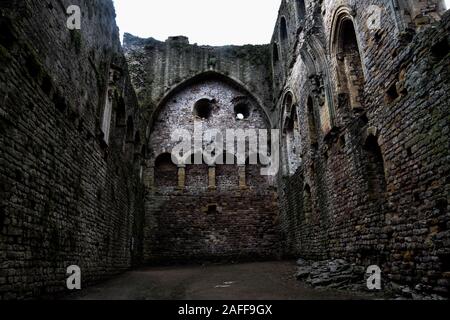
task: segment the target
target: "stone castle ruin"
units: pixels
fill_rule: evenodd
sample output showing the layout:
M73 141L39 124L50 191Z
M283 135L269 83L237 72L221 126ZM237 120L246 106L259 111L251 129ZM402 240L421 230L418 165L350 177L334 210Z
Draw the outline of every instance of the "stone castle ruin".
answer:
M66 291L67 266L76 265L82 269L84 287L134 267L149 264L213 261L230 262L302 258L314 261L341 259L360 267L380 266L386 281L423 288L423 292L448 297L450 276L450 216L449 209L450 111L450 16L442 0L283 0L270 44L214 47L191 44L185 36L175 36L163 42L150 38L145 40L126 33L122 46L111 0L9 0L0 2L0 299L26 299L60 294ZM280 165L277 176L260 175L262 164L251 164L249 151L245 163L175 163L170 155L175 144L170 135L179 128L192 132L195 126L205 129L278 130ZM81 30L66 28L68 6L79 5L82 13ZM223 157L234 159L233 151L224 149ZM186 158L203 157L194 150Z

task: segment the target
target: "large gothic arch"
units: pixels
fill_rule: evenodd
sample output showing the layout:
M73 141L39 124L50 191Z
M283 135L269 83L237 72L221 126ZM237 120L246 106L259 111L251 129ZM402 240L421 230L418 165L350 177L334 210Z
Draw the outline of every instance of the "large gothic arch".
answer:
M317 103L320 107L324 107L327 109L320 113L321 117L326 114L327 119L322 119L328 123L328 130L331 130L336 124L336 108L334 98L334 88L332 84L331 64L326 51L326 45L323 38L312 35L309 41L305 43L300 52L306 68L308 72L309 84L309 89L314 96Z
M250 256L273 257L277 245L271 244L265 248L264 242L268 235L276 237L275 227L278 207L271 197L273 193L272 188L274 181L264 176L258 163L246 163L247 155L253 154L253 146L257 146L261 131L270 128L269 118L256 97L237 81L217 72L206 72L193 77L170 89L159 103L153 115L147 144L150 151L145 172L149 182L145 187L148 194L146 217L156 217L160 227L156 232L160 241L155 250L162 259L171 261L180 257L188 258ZM246 135L243 163L239 161L242 155L235 152L241 150L239 142L232 135L233 150L229 150L229 130L239 130ZM175 130L182 130L183 134L182 140L188 143L178 150L179 140L174 141L172 137ZM212 139L220 144L212 143L208 134L213 131L221 134L219 139L216 134ZM149 232L144 234L144 242L150 243L153 235ZM162 154L166 154L164 163L156 161ZM167 153L171 154L173 165L169 165ZM251 136L248 132L258 133L258 137ZM248 227L256 230L248 233ZM183 161L192 158L196 161ZM156 181L163 179L169 181Z
M339 52L339 38L341 34L343 28L346 22L351 22L355 31L356 40L358 48L361 58L361 62L363 70L365 77L367 77L367 70L363 62L363 58L362 53L364 53L361 39L358 32L359 28L359 23L355 16L355 10L348 6L340 6L334 11L331 26L331 32L329 36L328 43L329 48L331 57L335 58Z
M242 82L235 78L216 71L205 71L197 74L175 85L167 91L165 95L161 98L151 116L149 123L150 129L154 126L154 122L157 115L161 112L163 107L173 96L187 87L192 84L197 83L201 81L208 80L212 79L222 81L238 89L243 91L264 114L266 123L268 128L272 128L272 124L271 119L268 112L269 109L263 104L261 99L252 93Z

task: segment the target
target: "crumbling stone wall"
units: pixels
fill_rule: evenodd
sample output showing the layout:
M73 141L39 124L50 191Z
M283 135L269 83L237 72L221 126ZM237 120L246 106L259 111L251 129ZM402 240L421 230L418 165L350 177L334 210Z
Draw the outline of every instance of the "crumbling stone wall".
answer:
M212 259L276 257L279 251L277 220L278 211L277 196L272 181L254 175L261 168L218 165L212 168L207 165L187 165L179 168L176 182L171 178L171 187L163 186L153 178L159 174L154 165L160 155L171 152L175 144L170 141L170 135L176 129L185 128L192 132L196 119L193 108L199 99L209 99L215 105L212 118L203 124L203 129L226 129L271 128L273 105L271 86L272 79L268 46L235 46L215 47L191 45L185 37L172 37L163 42L152 39L141 39L125 33L124 47L130 68L131 78L147 121L148 151L144 179L149 189L157 185L146 199L145 250L145 260L151 262L162 260L182 261ZM238 123L233 108L241 101L249 104L251 115L249 119Z
M431 293L447 295L449 287L449 191L448 171L449 139L448 107L449 103L449 13L444 14L441 23L442 8L437 1L410 3L420 9L421 21L404 28L399 22L398 8L385 1L342 1L305 1L307 12L305 22L292 47L296 54L278 64L287 66L286 78L279 87L274 83L278 114L277 121L281 129L289 119L283 103L286 93L293 93L298 112L300 140L299 146L302 165L295 174L284 171L279 180L281 211L280 216L286 254L315 259L344 258L365 267L376 263L382 268L384 279L414 286L421 283L421 288ZM372 27L373 15L369 5L378 5L381 9L381 27ZM345 48L352 47L352 60L345 59ZM282 8L288 8L291 1L283 1ZM278 23L272 45L277 38ZM310 104L314 113L312 118L309 109ZM295 19L287 24L295 25Z
M211 258L275 257L282 247L285 256L301 256L312 259L343 258L364 267L378 263L386 279L420 287L427 292L448 295L450 266L449 211L449 45L450 13L444 14L443 0L366 0L283 0L271 43L265 46L217 47L190 45L186 37L171 37L165 42L126 35L124 47L130 74L120 45L111 1L10 1L0 3L0 162L0 299L27 298L64 291L67 265L78 264L83 270L83 286L121 271L143 259L147 262ZM172 98L187 95L186 87L208 96L205 87L222 95L230 92L257 106L256 118L247 122L251 126L270 128L280 129L282 167L276 182L255 177L258 167L237 167L237 179L229 167L179 166L162 161L156 166L158 156L169 151L168 133L180 125L192 125L192 102L182 103ZM65 27L67 6L80 4L83 14L82 31L70 31ZM235 127L233 116L214 123L215 128ZM373 5L381 9L379 21Z
M196 44L190 44L187 38L182 36L172 37L163 42L151 38L143 39L125 33L124 40L124 48L130 68L131 78L141 105L146 111L146 116L149 122L152 114L162 99L172 90L184 82L200 74L211 71L224 75L240 83L258 99L261 106L269 113L273 104L271 85L272 80L270 64L270 53L267 45L255 46L250 45L244 46L228 46L220 47L200 46Z
M83 287L129 268L132 264L140 261L141 254L143 211L143 194L138 175L139 155L135 157L134 150L140 150L133 137L139 128L139 116L136 98L128 76L127 66L121 50L118 31L114 21L114 9L111 1L43 1L26 0L20 1L2 1L0 5L0 151L0 299L28 298L52 295L66 290L66 268L71 265L81 266ZM83 14L81 30L68 31L66 10L71 4L79 5ZM101 129L108 87L111 93L112 109L109 144ZM126 118L134 122L135 129L126 126ZM126 130L131 131L132 141L126 140Z
M209 74L179 88L166 98L156 112L148 144L148 151L144 176L148 192L146 199L146 225L144 243L145 262L152 263L164 261L187 262L206 260L253 259L267 259L277 257L279 252L278 211L277 195L273 183L273 179L261 175L260 166L251 164L238 164L235 155L231 153L234 164L225 163L227 152L226 129L267 129L268 121L263 110L256 100L237 84L217 74ZM200 157L201 164L194 162L196 154L194 148L195 130L200 135L210 129L218 130L224 137L224 159L210 163ZM180 140L172 140L172 134L177 130L187 130L191 135L191 151L186 151L183 158L190 159L188 163L179 162L175 165L170 154ZM240 120L236 116L236 106L244 106L241 111L248 117ZM196 110L200 103L209 110ZM203 141L203 147L206 151L207 143Z

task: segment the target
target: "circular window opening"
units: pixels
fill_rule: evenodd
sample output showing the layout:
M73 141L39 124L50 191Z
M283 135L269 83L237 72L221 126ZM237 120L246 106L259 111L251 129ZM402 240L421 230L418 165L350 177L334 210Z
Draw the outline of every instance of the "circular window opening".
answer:
M211 115L212 109L212 104L210 100L206 99L202 99L197 102L194 107L194 112L195 116L196 116L203 119L209 119Z
M250 110L247 104L241 103L237 105L236 105L234 109L235 115L237 120L243 120L249 118L250 114Z

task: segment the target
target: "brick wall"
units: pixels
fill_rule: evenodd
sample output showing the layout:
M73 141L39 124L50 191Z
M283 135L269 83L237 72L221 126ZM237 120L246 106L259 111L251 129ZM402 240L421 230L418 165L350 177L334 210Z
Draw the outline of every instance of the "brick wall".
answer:
M167 262L189 263L203 261L239 261L277 258L279 247L277 224L277 201L275 193L258 193L250 189L245 191L237 190L224 192L213 191L195 195L186 192L172 193L164 197L155 195L151 198L153 203L161 203L161 205L146 212L147 216L155 218L158 224L153 235L157 241L150 241L146 237L146 245L145 258L148 263Z
M279 180L281 212L281 223L286 254L318 259L329 258L345 258L366 267L372 264L379 264L388 280L414 285L422 284L428 291L447 295L449 286L449 204L448 158L449 154L449 89L449 13L445 15L442 22L436 22L439 13L423 9L422 13L434 25L422 24L415 29L407 30L401 28L396 21L397 13L384 1L305 1L308 9L307 23L293 46L296 58L288 70L284 88L273 94L280 97L277 108L280 127L284 122L283 98L286 91L293 92L298 110L301 157L302 165L295 174L285 173ZM340 18L347 19L354 25L361 65L339 57L339 36L336 32ZM372 30L368 28L369 8L373 3L382 7L381 29ZM318 145L310 145L311 124L308 120L308 97L312 98L316 118ZM361 73L364 77L363 91L343 90L345 81L339 73L343 71L351 81L360 85ZM304 214L311 211L311 218L307 219ZM311 201L306 191L309 187L311 194Z
M225 140L224 160L226 160L226 129L266 129L268 122L263 110L254 99L235 83L227 82L216 74L212 74L207 78L202 78L176 90L172 95L168 96L154 115L155 120L151 131L148 145L149 150L145 174L148 192L146 199L145 261L151 263L162 261L188 262L206 260L251 259L272 258L277 256L279 251L278 208L277 195L270 179L261 175L260 166L250 164L240 168L236 162L232 164L211 163L194 164L193 148L194 130L220 130ZM180 140L172 141L170 135L181 128L191 133L191 150L186 150L185 157L192 160L191 164L175 166L169 156L166 162L174 170L164 170L164 166L159 165L160 159L172 151ZM195 114L195 105L204 99L211 101L209 117L205 120ZM249 109L248 119L236 120L235 106L243 104ZM207 142L202 144L206 151Z
M190 45L185 37L171 37L165 42L126 35L124 48L130 68L130 78L120 44L111 1L10 1L0 3L0 135L0 299L28 298L53 294L64 290L67 265L78 264L82 268L84 286L117 273L141 261L208 259L276 257L281 249L286 256L302 256L313 259L344 258L364 266L378 263L389 280L412 285L422 284L427 291L448 295L450 265L449 210L449 42L450 16L447 12L441 21L442 9L435 1L400 1L397 9L393 1L369 0L304 1L304 11L300 1L283 0L270 46L216 47ZM215 100L215 116L204 128L279 128L282 133L282 169L277 182L261 179L255 167L235 168L237 173L232 180L230 168L201 166L169 167L155 174L155 160L160 154L171 151L170 133L176 128L194 126L193 103L204 97ZM65 27L67 6L78 3L83 12L82 31L70 31ZM252 118L237 125L232 106L242 99L252 106ZM108 88L112 102L110 139L105 139L102 128ZM381 7L381 28L371 28L373 4ZM140 171L147 188L145 194L138 178ZM286 20L286 33L279 31L282 18Z
M137 101L127 75L127 70L114 20L114 10L111 1L3 1L0 5L0 70L0 162L0 299L29 298L65 292L66 267L74 264L81 267L83 287L124 270L140 260L142 250L140 243L142 226L143 194L132 159L134 146L125 144L125 123L120 117L130 116L138 125ZM110 143L105 145L101 126L108 85L114 90ZM69 31L66 27L66 8L72 4L80 5L83 15L81 31ZM109 81L110 65L121 73L113 83ZM123 106L125 114L118 112Z

